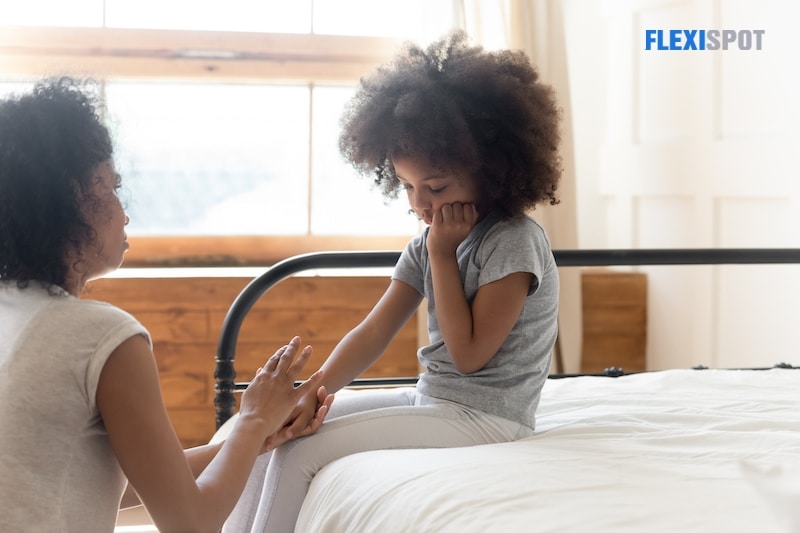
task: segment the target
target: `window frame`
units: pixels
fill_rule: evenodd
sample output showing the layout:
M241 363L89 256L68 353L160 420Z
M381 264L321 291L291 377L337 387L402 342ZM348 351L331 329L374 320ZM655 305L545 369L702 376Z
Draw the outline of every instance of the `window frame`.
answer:
M61 73L90 77L100 80L113 77L146 80L257 83L299 83L311 85L330 83L357 83L360 77L392 58L402 45L403 40L377 37L182 30L129 29L124 28L18 27L0 26L0 69L6 77L31 79ZM324 250L367 250L400 249L407 243L409 236L321 236L308 233L303 235L223 236L131 236L125 264L131 267L184 266L245 266L268 265L295 254Z

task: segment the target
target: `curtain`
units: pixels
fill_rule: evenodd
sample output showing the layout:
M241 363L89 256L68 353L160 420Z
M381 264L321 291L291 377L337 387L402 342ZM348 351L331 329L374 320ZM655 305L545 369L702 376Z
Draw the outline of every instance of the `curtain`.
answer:
M555 206L543 205L537 207L532 215L547 231L554 249L578 249L574 151L566 56L565 33L561 0L453 0L455 25L465 30L472 40L488 49L506 48L523 50L537 68L543 82L553 86L562 114L561 156L563 163L563 173L558 190L559 204ZM582 337L580 273L577 269L561 269L561 288L559 321L560 327L559 342L564 368L558 369L568 372L579 372Z

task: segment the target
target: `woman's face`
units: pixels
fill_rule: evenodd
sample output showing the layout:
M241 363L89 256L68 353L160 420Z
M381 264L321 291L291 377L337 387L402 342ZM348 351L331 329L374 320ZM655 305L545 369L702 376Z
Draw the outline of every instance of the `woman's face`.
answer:
M397 176L406 192L410 206L415 213L425 224L430 225L434 214L440 210L443 205L456 203L475 204L480 214L479 196L477 181L474 176L460 175L435 168L426 162L418 159L402 157L393 157L392 162Z
M97 166L93 175L92 188L86 196L84 207L84 216L87 223L94 229L96 236L95 240L84 247L80 254L80 258L86 277L84 281L95 279L115 270L122 264L124 253L129 248L125 227L129 220L117 195L120 184L120 178L115 169L113 162L109 161Z

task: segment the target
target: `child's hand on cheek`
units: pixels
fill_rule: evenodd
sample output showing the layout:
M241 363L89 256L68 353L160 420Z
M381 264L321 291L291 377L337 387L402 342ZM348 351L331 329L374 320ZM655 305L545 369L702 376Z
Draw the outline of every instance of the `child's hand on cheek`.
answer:
M429 255L453 255L457 247L468 235L478 220L478 213L474 204L468 203L453 203L443 205L440 210L434 213L427 239L427 247Z

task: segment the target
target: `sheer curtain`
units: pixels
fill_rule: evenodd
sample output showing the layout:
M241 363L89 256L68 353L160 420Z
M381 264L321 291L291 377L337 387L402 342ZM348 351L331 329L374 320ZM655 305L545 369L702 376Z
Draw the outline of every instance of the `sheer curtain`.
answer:
M557 249L572 249L578 247L574 152L566 58L565 35L561 0L453 0L456 25L464 29L473 40L488 49L508 48L524 50L537 68L543 82L553 86L563 113L561 149L564 170L558 192L560 202L557 206L539 205L532 214L547 231L553 247ZM576 269L561 269L560 330L559 341L565 368L559 370L576 373L580 366L580 352L582 340L580 274Z

